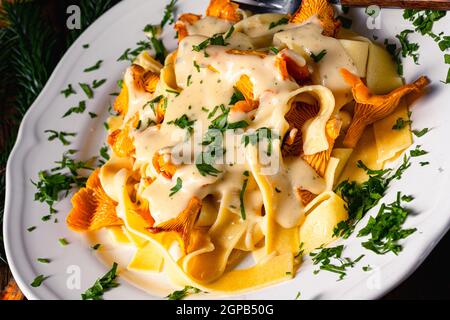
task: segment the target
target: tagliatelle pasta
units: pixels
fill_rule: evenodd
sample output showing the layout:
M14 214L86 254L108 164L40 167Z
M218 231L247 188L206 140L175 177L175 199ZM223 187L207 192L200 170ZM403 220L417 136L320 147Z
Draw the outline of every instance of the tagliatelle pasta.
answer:
M338 182L347 179L362 180L366 174L355 166L360 159L372 169L382 168L384 163L400 153L412 143L409 129L388 133L397 116L407 117L407 107L402 98L411 91L420 91L429 82L423 77L411 85L403 85L392 73L392 62L386 60L386 52L365 38L340 31L340 22L334 18L333 7L324 0L306 0L292 17L276 14L250 15L228 0L212 0L205 14L183 13L175 24L179 42L178 49L168 54L163 66L146 52L141 53L125 72L121 91L113 105L117 114L109 119L108 143L113 151L110 159L90 176L86 186L72 197L73 208L67 219L68 228L82 232L108 228L117 245L131 245L136 250L127 267L134 272L165 273L176 286L193 286L207 292L233 293L262 287L293 278L301 263L299 256L334 241L334 226L348 218L345 202L333 190ZM236 268L242 260L253 256L253 264L246 268ZM386 70L389 84L380 84L380 70Z

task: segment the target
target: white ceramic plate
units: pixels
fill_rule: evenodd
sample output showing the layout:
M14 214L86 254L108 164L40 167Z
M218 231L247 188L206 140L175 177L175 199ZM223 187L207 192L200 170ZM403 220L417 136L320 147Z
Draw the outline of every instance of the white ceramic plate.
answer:
M54 167L53 162L60 159L65 149L59 142L48 142L44 130L49 129L79 132L69 148L80 149L78 157L84 160L97 153L105 138L102 122L108 117L107 107L111 100L109 93L116 91L116 81L121 78L127 64L116 60L124 50L144 38L142 30L147 23L159 24L166 1L152 0L127 0L117 5L94 23L73 45L60 62L47 84L23 120L17 141L8 163L6 209L4 228L7 257L14 276L22 290L29 299L79 299L81 294L109 269L113 258L126 267L126 257L132 253L128 247L113 248L106 240L100 259L89 247L90 241L98 241L69 231L64 222L66 214L70 209L70 197L57 204L59 223L41 222L41 218L49 211L46 205L33 201L35 190L29 179L36 179L38 171ZM345 256L356 258L363 252L366 256L356 267L350 270L343 281L338 281L335 274L323 272L313 276L314 267L308 257L293 280L254 292L231 297L241 299L294 299L299 290L303 299L371 299L380 297L412 273L426 257L450 226L450 181L448 177L450 170L450 150L448 146L450 110L447 106L450 99L450 87L439 82L446 77L448 66L444 65L443 54L431 38L413 34L410 39L420 44L420 65L415 65L408 58L404 65L406 80L410 81L422 74L428 75L433 83L431 93L413 106L413 128L433 127L431 132L415 142L431 153L423 157L413 159L413 164L401 181L394 181L384 201L392 202L398 189L416 198L411 204L415 213L408 218L405 227L417 227L418 231L404 241L404 249L397 257L391 253L380 256L361 248L362 239L353 236L345 241ZM155 275L141 276L125 271L120 276L121 286L105 294L105 299L146 299L159 298L174 290L165 279L156 281ZM381 23L379 30L368 30L366 23L368 17L362 9L352 9L353 29L369 36L376 34L379 40L394 39L397 33L412 26L403 19L401 10L383 10L380 17ZM95 91L95 97L87 102L87 109L100 115L92 120L87 113L61 118L68 108L78 103L85 96L78 87L77 94L66 99L59 93L69 83L88 82L107 77L107 83ZM191 12L204 13L206 1L181 1L178 12ZM39 287L34 289L30 284L38 274L51 276ZM436 33L449 28L450 15L435 24ZM83 73L85 68L94 64L99 58L105 61L97 72ZM169 49L175 49L174 33L165 34ZM35 260L40 257L52 258L51 264L40 264ZM57 240L66 237L71 244L63 248ZM370 264L373 269L370 273L362 271L362 266ZM430 161L430 166L421 167L418 161ZM140 283L141 288L124 279L131 279ZM35 225L38 229L27 233L27 228ZM86 43L91 44L87 50L81 47ZM212 295L201 296L206 299ZM376 214L376 208L370 212ZM366 223L368 215L361 225Z

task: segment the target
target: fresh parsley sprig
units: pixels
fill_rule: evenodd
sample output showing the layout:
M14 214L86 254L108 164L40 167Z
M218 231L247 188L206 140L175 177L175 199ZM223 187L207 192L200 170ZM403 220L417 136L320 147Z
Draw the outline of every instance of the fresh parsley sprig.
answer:
M104 293L109 290L120 285L116 282L117 274L116 276L117 268L118 264L114 262L111 269L102 277L95 282L94 285L87 290L82 294L81 293L82 300L102 300Z

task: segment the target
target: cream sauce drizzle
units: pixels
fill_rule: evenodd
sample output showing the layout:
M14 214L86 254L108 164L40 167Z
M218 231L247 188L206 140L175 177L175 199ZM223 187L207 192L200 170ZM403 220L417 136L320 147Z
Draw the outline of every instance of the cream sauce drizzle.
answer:
M203 51L197 52L192 50L193 45L197 45L213 34L229 31L230 23L208 17L189 27L190 34L200 34L184 38L179 45L175 67L176 82L183 91L178 95L161 91L161 85L153 96L131 90L130 99L130 112L136 112L147 102L158 95L167 96L167 108L164 121L159 125L133 131L136 150L136 159L138 163L151 163L156 152L171 154L181 146L192 143L192 137L202 137L213 119L223 112L219 108L213 117L208 117L215 106L223 105L228 109L230 99L234 91L233 87L243 74L248 75L253 83L254 94L260 103L258 109L253 112L253 121L246 113L229 111L228 122L246 121L250 124L245 130L254 130L264 127L272 128L282 137L287 131L288 125L284 117L289 108L288 102L292 97L292 92L300 87L292 80L283 80L275 65L275 54L270 54L264 58L253 55L237 55L226 53L228 49L248 45L245 40L246 35L235 33L228 41L228 46L210 46L206 48L207 56ZM148 166L147 175L156 178L143 192L141 196L149 201L150 211L157 224L175 217L185 209L190 199L195 196L201 199L211 194L220 199L222 195L230 193L234 195L228 204L235 207L239 204L239 195L245 177L244 172L249 170L248 159L244 159L242 164L227 163L213 166L221 173L216 176L202 176L197 169L195 164L181 164L171 180L157 173L152 165ZM274 186L283 191L274 195L276 219L281 226L288 227L298 225L304 215L304 209L296 194L296 189L300 187L317 194L325 190L325 182L301 158L284 161L279 172L270 177ZM305 43L305 48L314 52L322 48L329 50L329 57L334 57L348 68L346 56L340 56L340 49L334 49L335 43L327 40L321 45L317 44L322 40L318 34L319 29L308 25L288 31L282 32L284 38L292 34L292 38ZM331 62L327 61L318 71L320 83L339 89L338 85L331 80L338 80L331 70ZM258 214L261 198L250 191L245 195L248 219L255 219ZM195 121L193 134L190 136L187 131L169 123L184 115ZM243 144L239 143L234 146L236 156L246 156ZM181 190L170 196L171 190L176 185L177 177L183 181ZM280 141L274 143L273 152L280 158ZM131 76L125 75L125 82L132 88ZM241 136L233 134L234 139L241 142ZM147 113L141 112L140 117L148 117ZM241 215L239 210L231 210L237 214Z

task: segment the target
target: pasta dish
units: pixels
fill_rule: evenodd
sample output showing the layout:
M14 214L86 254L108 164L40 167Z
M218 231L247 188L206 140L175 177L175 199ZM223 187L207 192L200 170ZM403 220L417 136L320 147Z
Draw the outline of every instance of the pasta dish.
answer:
M209 292L231 293L253 289L292 279L301 265L301 256L337 240L336 226L348 219L348 206L335 188L343 181L365 181L368 169L379 170L398 158L413 143L409 125L396 130L391 129L399 118L409 119L407 94L420 93L429 81L424 76L409 84L404 84L389 53L369 39L342 27L331 5L324 0L304 0L293 16L277 14L251 14L228 0L212 0L204 15L185 13L180 15L174 26L178 34L178 48L167 56L163 65L144 50L125 71L121 91L114 103L115 114L109 118L107 142L112 150L110 159L92 173L87 182L71 199L73 207L67 219L68 228L78 232L89 232L107 228L118 237L127 237L137 249L127 268L136 272L164 272L176 286L190 286ZM235 268L250 255L253 265Z

